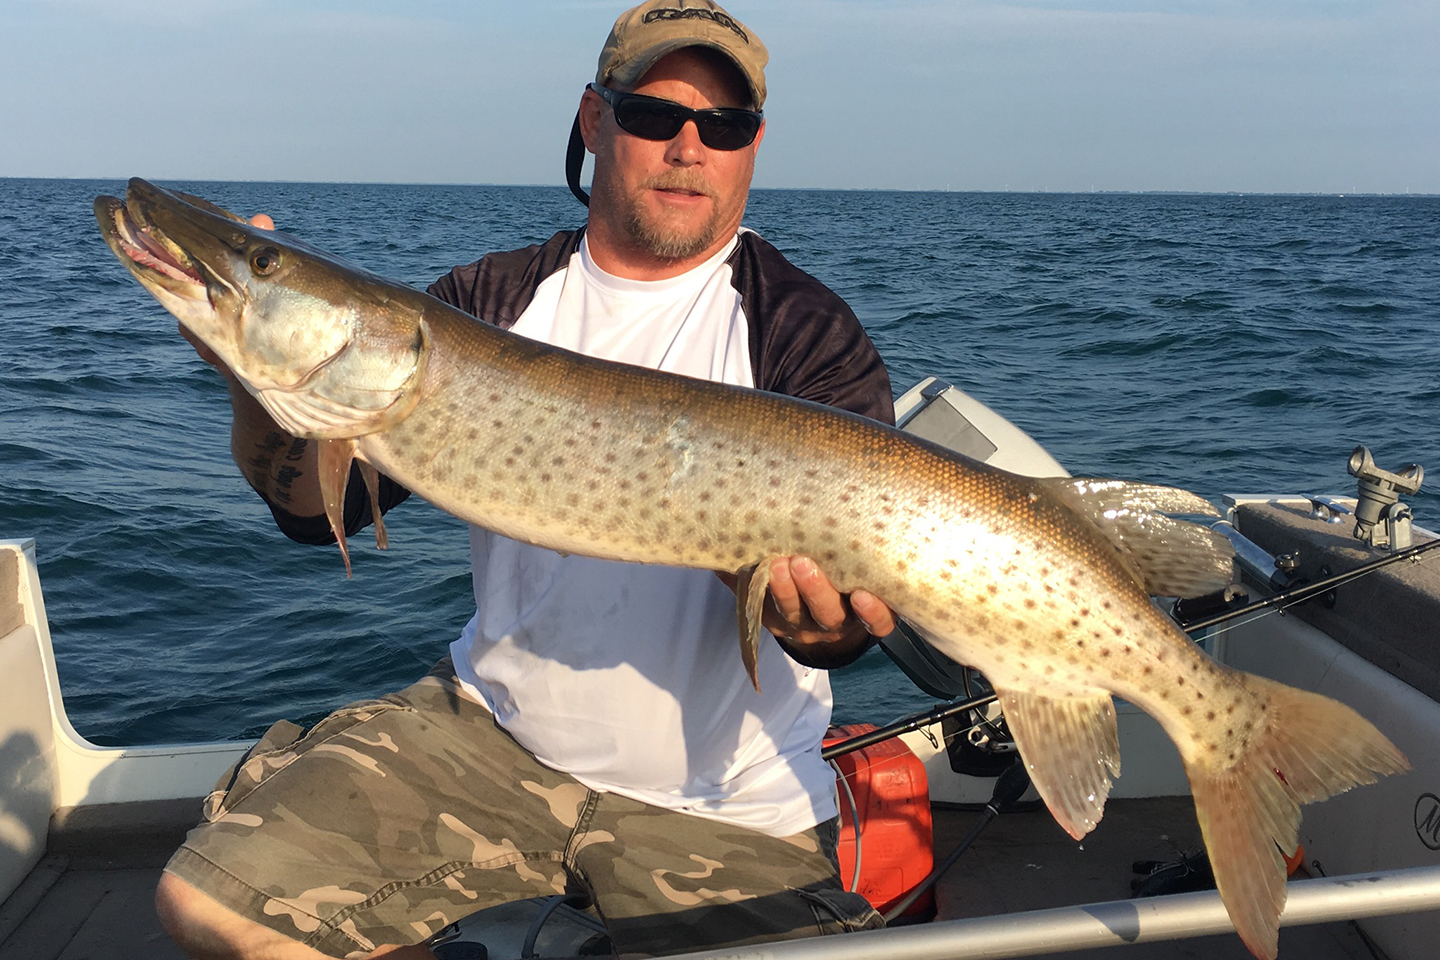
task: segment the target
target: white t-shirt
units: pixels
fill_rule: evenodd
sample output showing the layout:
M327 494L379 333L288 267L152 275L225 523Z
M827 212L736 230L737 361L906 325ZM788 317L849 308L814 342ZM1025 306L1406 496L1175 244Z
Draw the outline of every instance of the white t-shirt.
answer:
M792 661L766 632L760 642L760 694L751 685L739 657L734 594L709 571L626 564L555 553L471 527L472 563L477 613L450 648L464 688L491 709L502 726L545 765L570 774L588 787L785 837L836 815L833 774L818 753L832 705L828 674ZM565 266L545 279L513 326L513 332L590 355L743 386L753 386L747 320L728 260L734 241L712 259L679 277L655 282L625 280L596 268L583 241Z

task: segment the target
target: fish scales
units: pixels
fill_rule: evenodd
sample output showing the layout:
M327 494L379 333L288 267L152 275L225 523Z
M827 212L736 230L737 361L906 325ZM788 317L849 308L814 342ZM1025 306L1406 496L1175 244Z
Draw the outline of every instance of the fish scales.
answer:
M439 312L428 318L433 352L470 361L429 370L421 402L401 425L360 441L361 453L384 472L407 476L417 493L445 510L519 540L607 559L728 570L771 556L811 553L841 590L871 589L931 636L960 637L946 651L1008 690L1089 696L1109 691L1176 722L1164 723L1184 753L1193 756L1213 743L1230 755L1254 723L1259 699L1169 625L1104 541L1024 478L982 468L941 447L904 441L862 419L813 411L758 393L601 363L556 362L554 351L495 341L492 330Z
M327 513L344 552L339 509L352 457L458 516L520 540L596 557L736 572L742 651L751 670L768 557L812 555L842 592L865 588L885 599L948 656L983 670L992 683L1036 788L1059 823L1078 840L1098 823L1120 758L1112 695L1122 696L1156 718L1180 750L1222 899L1245 944L1261 959L1275 957L1285 874L1281 854L1298 844L1299 806L1408 768L1404 757L1378 730L1343 704L1216 664L1151 603L1149 595L1191 596L1217 589L1230 578L1229 544L1216 534L1166 515L1215 512L1197 496L1169 488L1104 480L1023 478L985 466L872 421L798 400L588 358L500 331L402 285L366 274L288 237L257 229L213 205L133 179L126 200L97 197L95 215L111 249L142 285L222 358L287 431L316 440Z

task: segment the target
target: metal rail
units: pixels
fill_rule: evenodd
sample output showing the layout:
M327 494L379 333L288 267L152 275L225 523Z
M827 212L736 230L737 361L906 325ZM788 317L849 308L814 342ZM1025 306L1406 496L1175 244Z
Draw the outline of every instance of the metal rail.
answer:
M677 955L669 960L988 960L1210 935L1234 931L1216 891L1133 899L854 933L836 937L815 938ZM1440 909L1440 867L1423 867L1290 882L1280 926L1292 926Z

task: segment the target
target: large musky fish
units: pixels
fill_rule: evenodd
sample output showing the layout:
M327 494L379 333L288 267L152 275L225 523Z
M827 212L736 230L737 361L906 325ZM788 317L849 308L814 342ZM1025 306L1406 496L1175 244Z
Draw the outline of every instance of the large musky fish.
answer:
M99 196L94 208L107 244L144 287L221 358L287 431L320 442L321 482L343 551L338 506L355 456L448 512L507 536L558 550L613 559L736 572L742 654L752 674L769 557L810 554L842 592L865 588L883 598L948 656L982 670L995 688L1036 787L1059 823L1078 840L1098 823L1119 760L1113 694L1134 702L1159 721L1182 756L1222 898L1243 940L1258 957L1274 957L1285 890L1284 852L1297 848L1301 805L1408 768L1406 760L1373 726L1341 703L1228 668L1210 659L1150 602L1150 595L1193 596L1217 589L1231 577L1231 550L1223 536L1167 514L1215 514L1207 501L1173 488L1106 480L1024 478L994 469L864 418L794 399L589 358L501 331L404 285L384 280L205 202L132 179L125 201Z

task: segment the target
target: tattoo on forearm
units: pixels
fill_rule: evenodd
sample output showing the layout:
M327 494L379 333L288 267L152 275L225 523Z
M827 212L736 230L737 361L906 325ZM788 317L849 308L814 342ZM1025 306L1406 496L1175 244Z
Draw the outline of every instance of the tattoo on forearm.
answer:
M282 504L289 504L292 499L291 488L294 481L304 473L291 464L303 458L307 443L304 439L292 438L278 431L271 431L256 446L256 453L248 460L252 483L258 483L261 493L267 497ZM277 459L282 456L285 462L277 464Z
M288 504L292 500L290 487L294 480L302 475L302 472L287 464L281 466L275 476L275 488L272 495L281 503Z

